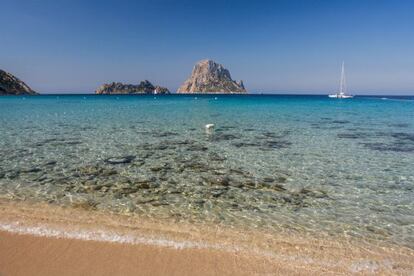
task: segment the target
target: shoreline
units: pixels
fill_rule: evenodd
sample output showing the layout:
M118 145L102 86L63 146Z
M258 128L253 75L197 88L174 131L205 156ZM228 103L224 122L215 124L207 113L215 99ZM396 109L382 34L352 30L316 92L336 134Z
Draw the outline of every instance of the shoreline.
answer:
M118 254L110 254L111 261L106 263L104 273L110 272L132 274L144 271L160 275L167 271L179 274L191 274L194 270L203 275L216 274L253 274L270 273L299 274L342 273L346 274L353 273L409 274L414 272L414 250L394 245L376 245L350 240L331 239L327 237L318 239L304 235L278 234L227 228L219 226L164 222L151 219L109 214L93 211L55 206L42 203L32 203L0 200L0 274L23 275L35 271L48 276L47 269L52 265L47 261L54 255L66 256L53 261L53 267L59 270L50 271L50 275L62 272L79 274L83 271L73 270L82 267L84 273L94 271L107 255L85 255L89 261L79 260L79 252L114 251ZM17 264L23 260L31 260L40 250L44 254L36 264L26 266L28 270ZM122 258L130 259L141 265L130 266ZM144 267L141 261L149 258ZM161 260L159 265L153 258ZM129 252L127 257L122 257L125 253ZM67 260L63 264L60 260Z

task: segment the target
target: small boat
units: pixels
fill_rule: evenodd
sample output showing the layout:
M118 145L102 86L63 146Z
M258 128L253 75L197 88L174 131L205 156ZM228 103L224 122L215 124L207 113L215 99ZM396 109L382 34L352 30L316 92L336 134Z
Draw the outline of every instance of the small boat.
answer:
M342 64L341 76L340 83L340 87L339 92L338 92L334 94L328 94L329 98L337 98L342 99L353 98L353 96L351 95L346 94L346 83L345 74L344 61Z

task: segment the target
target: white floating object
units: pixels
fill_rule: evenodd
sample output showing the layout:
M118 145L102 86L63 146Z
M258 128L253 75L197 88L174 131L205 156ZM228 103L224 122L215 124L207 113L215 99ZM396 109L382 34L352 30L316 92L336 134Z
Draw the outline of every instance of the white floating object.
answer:
M213 99L218 100L218 98L216 97Z
M213 129L215 125L213 124L206 124L205 127L207 130Z

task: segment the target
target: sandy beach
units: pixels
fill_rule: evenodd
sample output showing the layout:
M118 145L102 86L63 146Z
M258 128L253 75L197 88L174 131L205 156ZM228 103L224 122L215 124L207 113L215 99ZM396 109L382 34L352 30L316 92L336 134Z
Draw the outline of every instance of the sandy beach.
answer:
M374 245L350 240L318 239L290 234L273 235L263 232L243 231L219 227L155 221L149 219L107 214L79 209L58 207L45 204L32 204L2 200L0 207L0 275L167 275L245 275L264 274L303 275L373 273L408 275L414 271L414 253L411 249L389 245Z
M267 261L247 256L216 251L197 249L183 249L179 250L146 245L128 245L113 243L67 239L60 239L37 237L26 235L16 235L1 231L0 238L0 263L2 275L195 275L234 275L277 272L284 273L291 272L289 268L285 269L277 266Z

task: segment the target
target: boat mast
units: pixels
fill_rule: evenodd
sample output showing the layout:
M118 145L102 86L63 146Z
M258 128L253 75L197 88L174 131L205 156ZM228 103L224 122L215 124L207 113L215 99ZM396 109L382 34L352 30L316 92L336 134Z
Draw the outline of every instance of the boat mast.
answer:
M345 94L346 92L346 88L345 75L344 62L342 62L341 76L340 83L340 89L339 93L341 94Z

